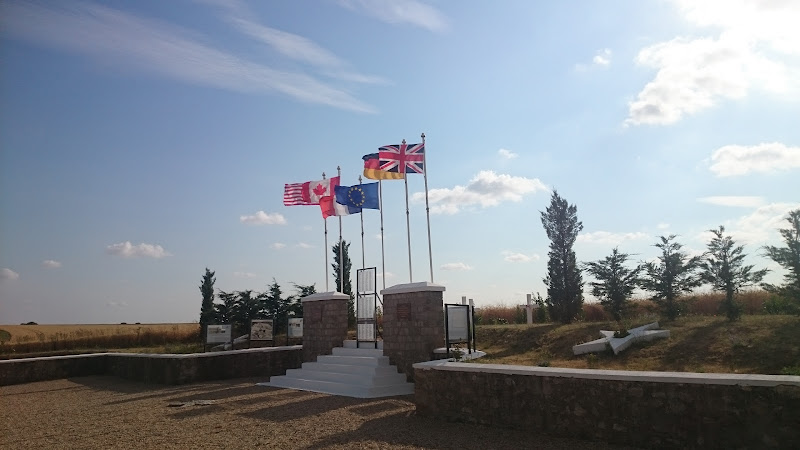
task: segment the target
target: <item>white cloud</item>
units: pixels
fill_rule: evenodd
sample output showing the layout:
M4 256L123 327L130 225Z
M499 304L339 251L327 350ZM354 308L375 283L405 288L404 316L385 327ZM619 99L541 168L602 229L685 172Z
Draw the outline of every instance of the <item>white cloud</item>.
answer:
M298 248L309 249L314 248L314 246L313 245L302 242L301 242L296 245Z
M116 256L127 258L147 257L159 259L171 255L170 253L166 252L162 246L153 244L141 243L137 245L133 245L129 240L124 242L110 245L106 247L106 253Z
M277 250L278 250L282 249L286 247L286 244L278 242L275 243L271 244L270 243L270 248Z
M0 28L19 38L83 54L105 66L117 67L197 85L229 90L247 94L276 92L300 101L324 105L352 111L370 113L375 112L374 108L358 100L345 90L334 87L304 73L274 69L207 45L208 37L200 37L184 28L98 5L71 2L40 5L24 3L4 4L4 13L0 18ZM288 40L286 35L281 35L284 41ZM303 47L297 43L294 48Z
M669 228L670 226L670 224L666 223L659 223L658 225L657 223L657 228L661 230L665 230Z
M62 267L62 263L58 261L52 260L45 260L41 263L42 267L47 268L54 269Z
M774 203L759 207L750 214L741 217L733 221L723 224L726 228L726 233L730 233L740 244L748 244L761 246L767 243L772 238L779 238L779 228L786 228L787 224L785 219L790 211L800 208L800 203ZM704 233L704 241L708 241L710 234Z
M108 301L106 304L107 306L112 307L120 308L124 308L128 306L128 303L124 301Z
M440 270L451 271L465 271L472 270L472 267L462 262L457 262L455 263L447 263L440 266Z
M387 1L365 0L339 0L339 4L347 8L367 14L387 23L396 24L409 24L436 32L446 31L449 27L446 17L434 7L415 0L397 0Z
M506 149L502 148L498 150L499 157L500 156L505 159L509 160L516 159L519 155Z
M776 57L775 51L794 56L800 55L800 33L796 24L800 21L800 2L781 2L707 1L675 0L687 21L699 26L713 28L719 33L714 37L693 38L681 37L652 45L641 50L635 60L639 65L656 69L656 75L629 105L629 115L625 125L656 124L672 124L684 116L712 107L721 100L742 98L755 88L782 95L798 89L797 72L800 66L789 64L793 59Z
M540 180L495 173L491 171L481 171L471 180L467 186L456 186L452 188L433 189L429 190L429 201L431 205L431 213L435 214L439 213L454 214L465 206L479 205L484 208L497 205L507 201L520 202L525 194L548 190ZM424 201L425 197L424 192L413 193L412 199L416 201Z
M249 272L233 272L233 276L236 278L247 279L256 278L257 276L256 274Z
M16 272L8 268L4 268L0 269L0 280L16 280L19 278L19 274Z
M618 245L625 241L640 240L649 238L648 234L642 232L622 233L613 233L605 231L598 231L594 232L579 234L575 241L577 242L593 244L603 244Z
M753 172L768 173L800 168L800 147L788 147L782 143L774 142L772 143L764 143L752 146L726 145L714 151L711 158L712 163L710 169L716 176L721 177L743 175Z
M756 207L762 205L764 201L762 197L754 196L711 196L709 197L702 197L697 199L698 202L723 206L746 207Z
M387 279L394 278L396 275L391 272L387 271L385 274L385 278ZM378 272L377 275L377 277L382 277L383 275L382 273Z
M593 58L592 62L596 65L605 67L610 65L612 53L610 49L606 48L598 52Z
M539 260L539 255L534 254L529 256L525 254L516 252L508 251L504 251L500 253L504 256L504 260L508 262L528 262L532 260Z
M283 225L287 223L284 217L279 213L266 213L263 211L259 211L252 215L244 215L240 216L240 222L245 224L254 225Z

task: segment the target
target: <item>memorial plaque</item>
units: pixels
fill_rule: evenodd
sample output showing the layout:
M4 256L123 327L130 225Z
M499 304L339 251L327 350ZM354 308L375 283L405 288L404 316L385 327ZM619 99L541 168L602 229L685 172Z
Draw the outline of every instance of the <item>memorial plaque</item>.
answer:
M289 338L303 338L303 318L288 318L288 329L287 333Z
M410 320L411 310L410 304L406 303L397 304L396 315L397 313L397 320L402 321L406 321Z
M250 341L273 341L273 322L272 318L267 320L251 320Z
M469 338L469 306L463 306L447 305L448 331L448 340L451 342L466 342Z
M229 324L225 325L207 325L206 342L208 344L228 343L231 342L232 330L232 325Z

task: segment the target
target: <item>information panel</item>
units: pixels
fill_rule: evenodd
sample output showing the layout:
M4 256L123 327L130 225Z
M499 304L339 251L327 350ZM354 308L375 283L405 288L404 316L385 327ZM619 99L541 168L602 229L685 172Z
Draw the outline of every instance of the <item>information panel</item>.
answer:
M288 318L288 338L303 338L303 318Z
M273 319L266 319L264 320L251 320L250 341L273 341Z
M448 340L451 342L467 342L470 336L469 331L469 306L453 305L447 305L448 333Z
M232 330L232 325L228 324L224 324L222 325L207 325L206 342L208 344L228 343L231 342Z

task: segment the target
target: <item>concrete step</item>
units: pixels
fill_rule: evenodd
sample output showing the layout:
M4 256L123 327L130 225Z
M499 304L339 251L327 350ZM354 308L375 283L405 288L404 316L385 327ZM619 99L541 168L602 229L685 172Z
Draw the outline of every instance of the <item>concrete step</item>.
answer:
M322 371L302 369L289 369L286 373L286 378L294 378L335 382L360 386L381 386L405 383L406 379L405 375L397 372L378 375L374 374L360 374Z
M374 366L389 366L389 358L386 356L345 356L325 355L317 356L317 362L328 364L351 365Z
M360 398L371 398L400 395L409 395L414 393L414 385L411 383L407 383L379 386L360 386L351 384L317 380L312 380L296 378L292 378L284 376L272 376L269 383L259 383L259 385L287 388Z
M336 373L354 374L361 375L389 375L398 373L396 366L386 365L388 366L369 366L359 365L337 364L328 364L316 362L302 363L302 369Z
M337 347L332 350L332 354L335 356L366 356L368 357L373 356L377 357L379 356L383 356L383 349L365 348L347 348Z
M343 348L357 348L357 340L343 340ZM360 343L360 348L375 348L375 343L362 341ZM383 349L383 341L378 339L377 344L377 349Z

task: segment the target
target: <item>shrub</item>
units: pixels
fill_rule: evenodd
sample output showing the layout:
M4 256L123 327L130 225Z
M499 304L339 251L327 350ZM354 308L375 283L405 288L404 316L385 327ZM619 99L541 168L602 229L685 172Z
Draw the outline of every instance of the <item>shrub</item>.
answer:
M583 320L593 322L605 321L609 320L606 310L600 304L594 303L586 303L582 305Z

